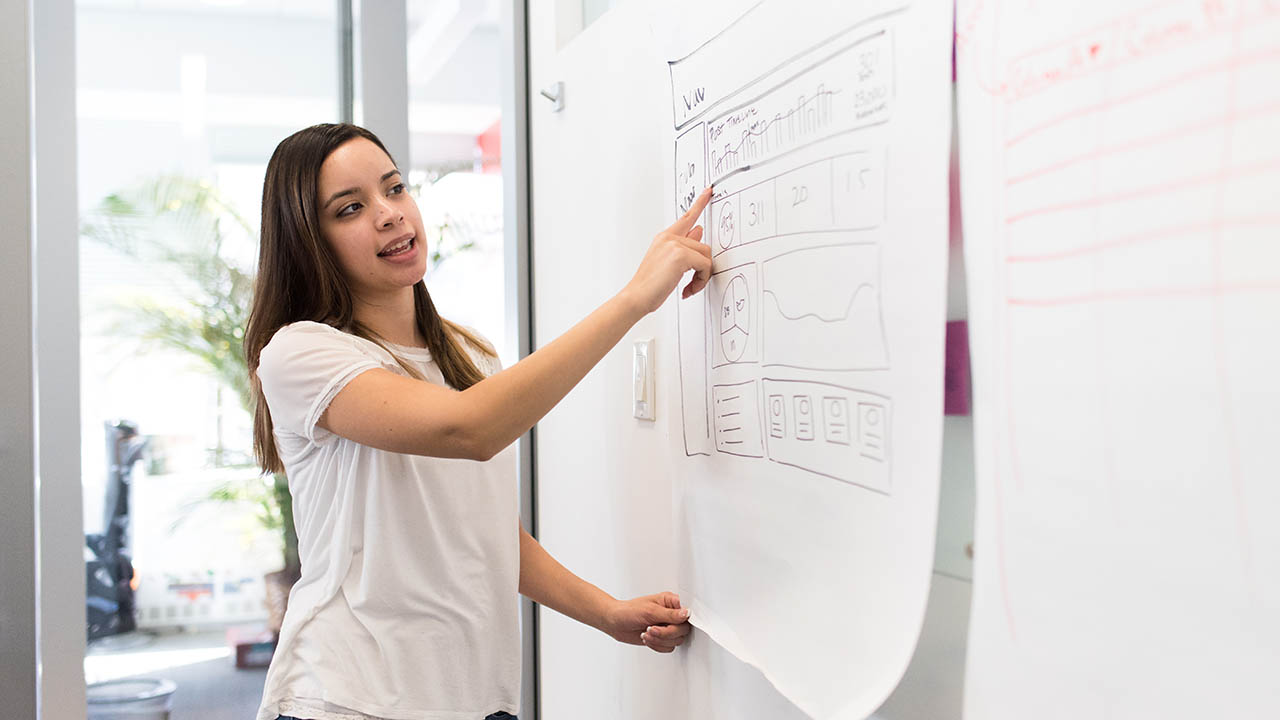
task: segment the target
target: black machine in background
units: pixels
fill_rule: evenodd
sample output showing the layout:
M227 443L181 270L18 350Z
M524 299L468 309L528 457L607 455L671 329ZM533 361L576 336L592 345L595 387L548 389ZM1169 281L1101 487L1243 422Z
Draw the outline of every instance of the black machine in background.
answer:
M106 423L106 446L108 465L108 475L105 495L103 533L85 534L86 545L92 557L86 559L87 636L90 640L136 629L134 594L132 583L134 571L127 543L130 520L130 494L133 468L145 449L148 441L138 435L137 427L126 420Z

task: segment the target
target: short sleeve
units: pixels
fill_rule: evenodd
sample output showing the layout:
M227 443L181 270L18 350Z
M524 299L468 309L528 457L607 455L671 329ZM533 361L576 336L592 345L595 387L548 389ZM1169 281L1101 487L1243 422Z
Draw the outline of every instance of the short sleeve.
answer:
M359 348L350 335L321 323L305 321L290 324L277 331L261 352L257 374L268 406L275 431L292 433L318 444L333 435L316 424L335 396L355 377L366 370L383 366L379 361Z

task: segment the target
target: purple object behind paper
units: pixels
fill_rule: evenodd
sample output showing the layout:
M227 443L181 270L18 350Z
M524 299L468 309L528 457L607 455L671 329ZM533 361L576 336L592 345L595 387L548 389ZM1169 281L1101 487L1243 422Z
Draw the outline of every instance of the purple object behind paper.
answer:
M949 415L968 415L970 411L970 399L971 395L967 325L967 321L948 321L946 329L945 373L944 382L944 414Z

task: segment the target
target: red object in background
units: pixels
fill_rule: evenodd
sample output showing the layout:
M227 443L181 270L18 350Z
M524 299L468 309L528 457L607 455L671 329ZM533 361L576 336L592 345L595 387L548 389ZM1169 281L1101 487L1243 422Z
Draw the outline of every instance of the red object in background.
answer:
M234 626L226 628L226 642L235 649L235 667L240 669L268 667L278 640L278 636L261 626Z
M947 322L946 335L944 389L944 411L946 415L969 415L971 410L971 393L968 336L966 320Z
M477 147L480 153L483 172L488 173L500 172L501 166L501 118L477 137Z

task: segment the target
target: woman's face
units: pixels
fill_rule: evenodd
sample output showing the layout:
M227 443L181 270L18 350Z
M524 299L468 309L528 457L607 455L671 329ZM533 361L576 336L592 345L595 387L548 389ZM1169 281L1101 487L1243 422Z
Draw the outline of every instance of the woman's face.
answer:
M355 295L371 301L402 291L422 279L427 266L421 217L415 201L410 197L399 173L388 156L374 143L364 138L355 138L340 145L323 162L318 183L318 205L322 237L330 244Z

